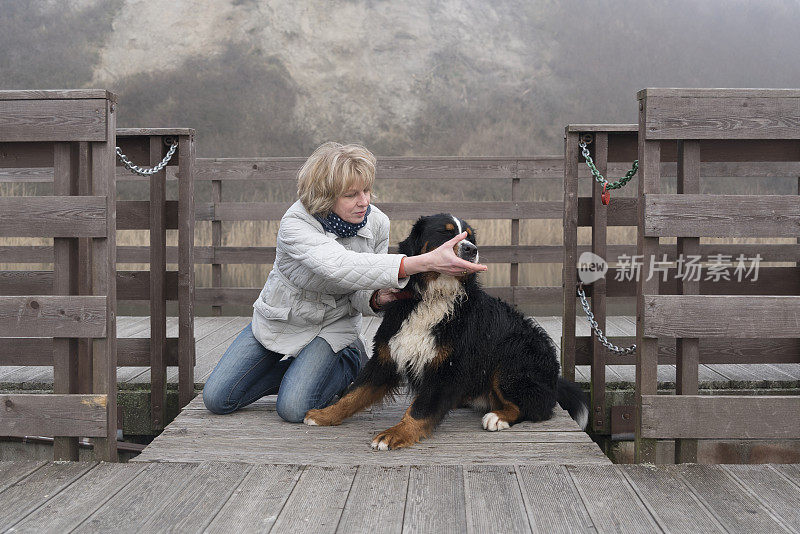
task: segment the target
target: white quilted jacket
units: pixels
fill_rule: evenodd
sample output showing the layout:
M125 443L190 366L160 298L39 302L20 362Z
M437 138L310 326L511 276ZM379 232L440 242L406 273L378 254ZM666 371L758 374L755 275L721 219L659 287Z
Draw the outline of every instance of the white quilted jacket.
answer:
M287 356L294 356L313 339L318 336L324 338L336 353L350 344L359 336L362 314L376 315L369 306L370 296L375 290L385 288L402 288L407 284L408 278L398 281L398 271L403 254L388 254L389 218L373 205L366 225L352 238L341 238L324 230L321 225L303 206L299 199L287 210L280 222L275 263L254 306L252 326L254 336L266 348Z

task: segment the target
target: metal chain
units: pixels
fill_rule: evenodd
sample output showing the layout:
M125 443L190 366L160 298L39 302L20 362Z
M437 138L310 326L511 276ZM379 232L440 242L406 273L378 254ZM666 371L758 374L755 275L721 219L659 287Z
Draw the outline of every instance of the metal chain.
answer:
M584 141L580 141L579 145L582 150L582 153L591 172L597 182L604 185L607 185L607 189L619 189L628 183L638 171L638 160L634 160L631 170L628 171L624 177L614 182L610 182L599 173L590 155L587 145Z
M168 163L174 154L176 149L177 149L178 143L173 143L170 147L166 155L159 164L151 168L146 168L140 167L134 164L124 155L119 147L116 147L116 154L123 164L123 166L131 172L138 175L145 176L150 176L162 170Z
M626 348L618 347L609 341L600 329L598 323L594 320L594 315L591 311L584 292L583 289L583 283L580 283L577 292L584 310L592 328L600 341L607 349L615 353L623 355L631 354L636 351L636 344Z

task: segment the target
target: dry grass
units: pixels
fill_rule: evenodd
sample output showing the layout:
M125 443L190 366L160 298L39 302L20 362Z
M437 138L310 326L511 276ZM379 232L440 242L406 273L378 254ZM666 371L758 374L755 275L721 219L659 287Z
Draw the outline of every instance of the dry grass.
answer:
M379 183L377 206L383 201L404 202L419 202L438 200L506 200L510 199L510 185L506 191L502 188L486 189L486 185L480 182L461 184L453 182L427 183L423 181L397 181L387 180ZM222 246L275 246L278 227L278 221L237 221L222 223ZM288 202L294 199L293 185L284 183L280 186L262 182L238 184L222 191L225 201L241 201ZM519 243L534 245L563 245L562 220L521 220ZM232 264L222 266L223 285L238 287L261 287L271 266L263 264ZM519 284L533 286L561 286L561 263L520 264ZM479 244L506 245L511 243L511 220L473 220L472 224L477 232ZM526 200L541 201L562 199L561 184L556 181L527 184L522 190ZM0 196L26 196L47 193L44 184L2 183L0 187ZM482 277L485 286L509 286L510 270L508 264L493 264ZM150 233L145 230L119 230L117 234L117 244L121 246L148 246ZM608 231L608 244L636 244L636 227L611 227ZM195 245L209 247L212 243L212 224L207 221L198 221L195 230ZM52 238L0 238L0 246L52 245ZM795 243L794 239L709 239L701 239L701 243ZM389 243L396 244L408 234L413 221L393 221ZM52 270L52 264L16 264L0 263L0 270ZM196 279L198 287L211 287L211 266L197 264ZM578 235L578 244L588 244L592 241L590 228L580 228ZM147 270L148 264L118 264L119 270ZM127 198L146 198L146 191L132 192L129 187L121 188ZM167 246L177 246L177 231L168 231ZM198 186L198 201L208 200L210 193ZM470 221L469 213L457 213L461 217ZM662 239L663 243L676 242L674 239ZM176 265L168 265L169 269L177 269Z

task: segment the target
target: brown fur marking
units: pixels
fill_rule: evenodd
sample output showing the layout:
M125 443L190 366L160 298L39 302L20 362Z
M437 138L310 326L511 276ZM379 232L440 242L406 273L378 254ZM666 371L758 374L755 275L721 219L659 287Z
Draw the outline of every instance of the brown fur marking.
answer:
M306 414L306 418L311 418L320 426L332 426L339 425L345 419L381 400L385 397L388 392L388 387L384 385L376 387L374 386L361 386L348 393L336 403L323 409L315 409L309 410Z
M452 353L451 347L447 346L438 347L437 354L431 361L430 364L433 368L438 367L448 360Z
M489 397L492 410L500 419L512 425L521 419L521 410L517 405L505 399L500 390L499 378L496 373L492 379L492 384Z
M430 435L434 426L433 421L425 419L415 419L410 415L411 407L409 407L398 424L377 435L373 442L377 444L382 442L386 444L389 449L396 449L411 446Z
M455 226L453 224L449 223L448 222L445 226L446 230L452 231L455 230Z
M391 361L391 354L389 346L385 344L381 344L377 346L377 357L379 361L387 363Z

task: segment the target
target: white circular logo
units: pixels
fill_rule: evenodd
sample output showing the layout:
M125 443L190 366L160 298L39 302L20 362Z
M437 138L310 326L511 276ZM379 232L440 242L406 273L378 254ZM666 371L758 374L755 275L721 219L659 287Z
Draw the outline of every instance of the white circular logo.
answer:
M587 251L580 255L577 266L579 279L585 284L590 284L597 280L604 277L608 269L608 265L603 258L591 252Z

